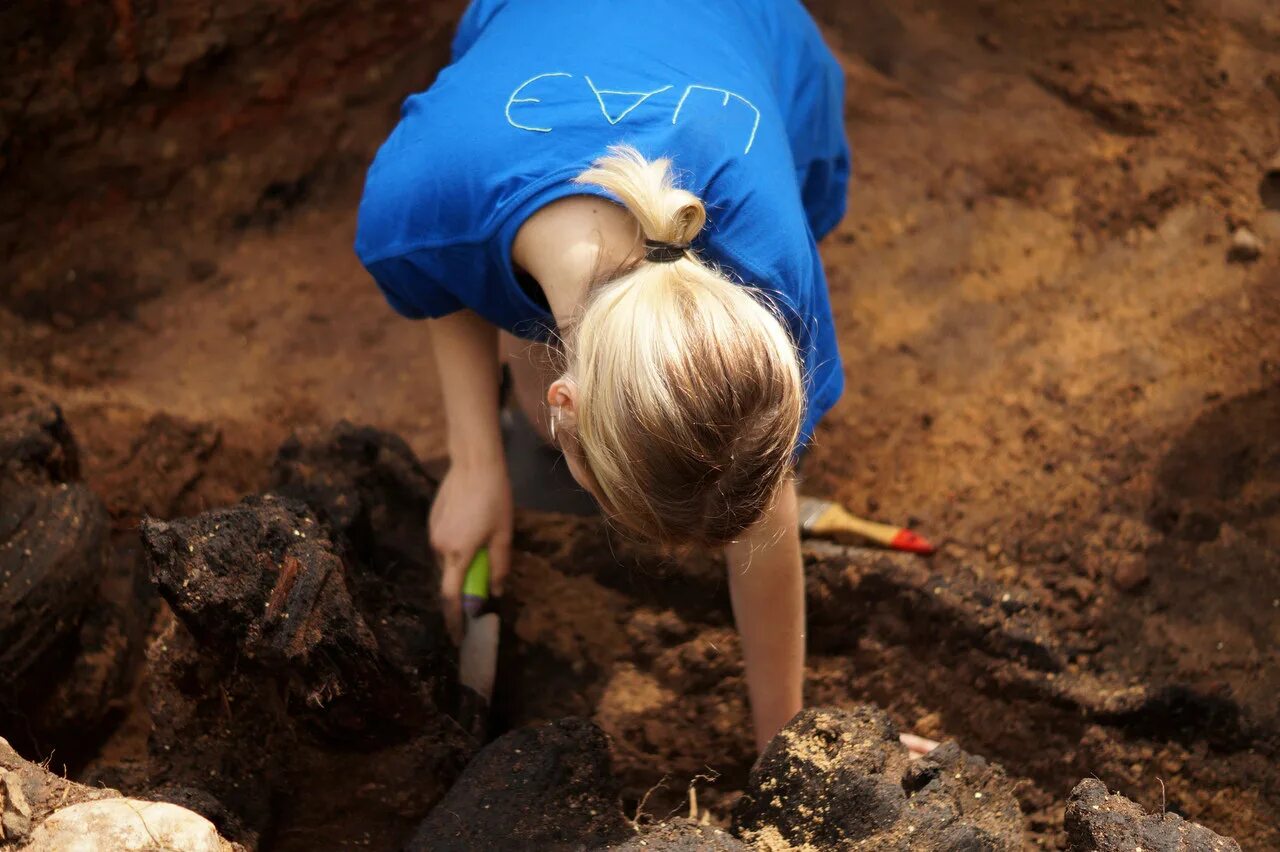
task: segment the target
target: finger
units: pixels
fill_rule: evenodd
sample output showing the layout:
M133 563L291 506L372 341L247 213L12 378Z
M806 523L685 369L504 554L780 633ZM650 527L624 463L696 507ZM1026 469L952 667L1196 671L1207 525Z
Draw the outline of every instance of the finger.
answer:
M450 638L455 645L460 644L463 638L463 623L461 601L457 598L442 593L441 605L447 631Z
M900 740L908 749L912 759L916 759L927 754L939 746L938 742L908 733L904 733L900 735Z
M490 565L490 594L494 597L500 597L504 592L505 582L509 572L511 551L511 535L499 533L492 538L489 545Z
M448 632L455 643L460 643L463 635L463 624L461 594L465 569L462 557L455 553L442 556L443 566L440 593L442 611Z

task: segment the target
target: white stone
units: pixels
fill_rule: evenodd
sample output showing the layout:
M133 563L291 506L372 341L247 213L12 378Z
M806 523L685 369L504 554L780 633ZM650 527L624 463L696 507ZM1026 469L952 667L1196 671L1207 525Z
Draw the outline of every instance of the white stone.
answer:
M114 798L73 805L56 811L39 824L31 834L29 849L44 852L139 852L158 848L186 852L227 852L233 848L219 836L213 824L203 817L177 805L126 798Z

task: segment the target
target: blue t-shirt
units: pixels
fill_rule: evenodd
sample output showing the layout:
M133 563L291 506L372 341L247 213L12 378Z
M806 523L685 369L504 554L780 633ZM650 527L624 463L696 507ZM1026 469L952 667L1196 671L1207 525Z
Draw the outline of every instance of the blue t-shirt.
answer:
M615 143L630 143L648 158L670 157L680 185L704 199L709 222L694 247L734 279L768 294L783 313L806 368L807 405L802 444L843 391L843 375L817 240L836 225L844 211L850 159L843 123L843 74L799 0L473 0L458 27L451 62L428 90L405 100L400 121L371 165L360 209L355 250L395 310L410 318L437 317L468 307L495 325L529 339L544 338L554 321L539 290L516 274L509 253L518 228L538 209L565 195L604 192L570 182Z

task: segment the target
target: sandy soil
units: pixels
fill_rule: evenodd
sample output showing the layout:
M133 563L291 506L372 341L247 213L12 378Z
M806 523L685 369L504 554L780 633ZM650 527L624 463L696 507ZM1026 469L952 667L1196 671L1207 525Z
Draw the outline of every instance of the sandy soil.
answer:
M974 640L872 571L843 581L815 568L809 701L841 706L872 699L904 726L1001 762L1016 779L1028 829L1041 845L1059 843L1064 798L1077 780L1093 774L1145 806L1171 808L1257 850L1279 847L1280 536L1280 213L1264 208L1257 189L1264 165L1280 148L1280 14L1267 2L1134 2L919 2L886 9L829 0L814 10L848 71L848 126L856 154L849 217L823 245L850 390L821 427L805 466L806 489L886 520L909 522L943 545L920 582L975 589L1032 612L1061 663L1028 673L986 640ZM274 450L293 428L347 418L396 431L426 460L440 455L442 427L423 327L394 317L349 251L361 174L349 165L272 204L268 215L174 236L174 245L130 244L139 265L160 269L165 286L126 300L101 287L99 309L41 319L0 311L0 350L10 373L59 400L82 447L85 478L104 498L124 538L142 514L178 515L225 503L263 486ZM611 733L627 797L658 814L682 804L696 775L704 804L723 817L751 762L735 640L716 565L619 567L605 533L576 527L567 545L559 519L521 517L516 653L508 660L502 711L508 724L581 712ZM148 730L135 713L97 763L126 759ZM1243 225L1264 243L1258 260L1230 260L1231 233ZM1133 686L1151 692L1141 712L1108 709L1109 694Z

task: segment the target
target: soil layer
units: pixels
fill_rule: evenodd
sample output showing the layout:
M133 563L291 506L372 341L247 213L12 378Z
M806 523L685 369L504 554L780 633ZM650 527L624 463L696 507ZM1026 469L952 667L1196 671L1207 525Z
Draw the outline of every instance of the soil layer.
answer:
M918 529L942 545L931 561L815 544L809 548L809 703L844 709L874 701L904 730L949 740L1000 765L1014 783L1027 836L1049 849L1064 844L1063 808L1079 779L1094 776L1153 813L1175 812L1258 850L1280 848L1280 334L1280 214L1263 178L1280 144L1280 13L1270 1L925 0L901 4L817 0L812 9L846 70L848 127L856 158L848 216L823 247L849 387L804 460L804 490ZM414 43L393 11L360 24L361 46L325 51L351 23L324 3L301 4L289 20L190 21L183 50L156 47L166 29L115 19L109 45L50 44L71 72L11 78L32 90L4 102L43 105L42 119L3 111L5 194L5 284L0 290L0 359L8 379L57 402L78 445L79 476L110 514L107 551L121 589L137 578L139 519L190 516L289 480L288 435L347 419L399 433L422 459L440 456L443 426L423 327L393 316L349 250L363 167L405 93L428 84L458 3L432 6ZM521 514L496 708L500 728L577 715L609 734L628 816L642 822L689 811L689 786L716 824L727 825L755 757L722 565L705 556L675 562L635 551L594 522ZM109 733L63 757L74 778L106 782L131 795L155 727L139 646ZM333 805L325 836L357 840L375 807L406 807L423 761L407 755L390 765L352 758L372 810ZM316 848L306 810L283 802L274 819L244 830L278 848ZM135 82L47 100L31 94L90 87L126 49L135 51ZM151 592L150 654L174 631L167 609ZM49 757L44 733L0 731L27 758ZM102 154L122 139L171 140L175 154L124 145L125 162ZM27 53L3 45L19 62L61 29L31 30ZM360 518L330 518L360 546ZM306 789L336 785L321 760ZM38 175L57 175L57 192L29 192ZM368 579L355 581L357 597L379 594ZM218 24L222 41L196 37Z

